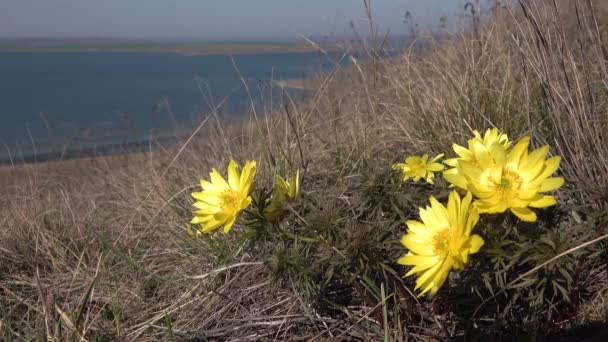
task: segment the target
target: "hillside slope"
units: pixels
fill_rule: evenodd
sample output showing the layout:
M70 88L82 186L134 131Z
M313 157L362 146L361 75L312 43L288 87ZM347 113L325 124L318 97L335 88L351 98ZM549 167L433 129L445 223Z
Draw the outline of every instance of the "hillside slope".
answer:
M185 142L150 153L1 168L0 182L0 340L66 339L155 341L160 340L363 340L425 340L485 336L510 340L519 336L600 337L608 323L608 138L608 36L604 2L572 1L525 1L515 9L496 8L491 21L476 34L452 35L448 40L395 57L383 58L377 47L369 47L370 59L316 79L317 93L308 103L294 105L286 95L283 112L252 114L247 122L227 123L210 114ZM558 205L538 211L538 222L526 224L511 214L484 216L475 228L487 242L462 272L453 272L435 299L415 296L414 277L401 278L409 269L396 262L406 251L399 241L406 231L404 220L419 220L418 208L426 206L431 194L445 204L451 189L438 173L434 185L402 180L390 167L411 155L454 156L453 143L465 145L474 130L484 131L495 126L515 141L528 134L534 147L549 145L551 155L562 156L559 173L567 182L554 193ZM229 233L198 235L190 222L194 208L191 192L200 191L198 179L206 179L212 166L224 173L231 157L243 165L248 159L257 161L256 197L271 191L275 174L286 176L290 170L301 170L300 199L292 205L278 225L256 218L254 210L243 214Z

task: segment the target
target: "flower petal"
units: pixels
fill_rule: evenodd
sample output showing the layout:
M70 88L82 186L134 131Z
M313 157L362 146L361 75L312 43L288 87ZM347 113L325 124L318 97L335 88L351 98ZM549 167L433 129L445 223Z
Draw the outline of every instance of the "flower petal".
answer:
M506 163L510 168L517 169L517 166L524 155L527 151L529 144L530 140L529 136L525 136L519 140L513 147L508 154Z
M215 168L212 168L210 175L211 182L218 188L222 190L228 189L229 187L228 183L226 181L221 175Z
M423 239L416 235L410 234L405 234L401 239L401 243L411 252L417 255L426 256L431 256L435 255L433 246L429 243L430 241Z
M441 171L445 169L445 166L439 163L434 162L429 164L428 164L426 168L427 170L435 172Z
M561 160L561 156L555 156L551 158L550 158L545 161L545 167L541 174L537 178L543 179L548 177L552 175L559 167Z
M500 144L496 142L490 146L490 152L496 164L500 165L504 165L506 161L506 151L503 145Z
M444 157L444 154L442 153L438 155L429 161L427 164L435 163L436 162L440 159Z
M460 158L467 160L473 160L474 156L472 152L466 148L462 146L455 144L452 145L452 146L455 153L460 156ZM447 163L448 161L449 160L444 161ZM455 159L457 158L452 158Z
M545 192L555 190L562 186L563 185L565 181L563 177L554 177L545 179L541 182L541 186L539 192Z
M488 150L481 142L475 141L473 144L473 150L477 163L480 165L481 169L485 169L490 167L493 165L493 161L492 156Z
M557 204L556 200L554 196L542 196L539 200L529 203L529 206L535 208L543 208L555 205Z
M228 182L230 186L233 191L237 191L239 189L240 183L239 167L237 163L233 160L232 159L229 163L228 168Z
M470 237L468 250L469 254L474 254L478 252L484 244L484 240L479 235L475 234Z
M225 234L227 234L228 233L235 222L237 217L235 216L230 219L230 220L226 222L223 229Z
M526 207L522 208L512 208L510 209L513 214L514 214L523 221L528 222L535 222L537 219L536 213L535 213L530 209Z
M451 184L462 189L467 189L467 183L468 183L464 175L455 172L453 171L457 171L457 169L452 169L445 171L443 174L444 179Z

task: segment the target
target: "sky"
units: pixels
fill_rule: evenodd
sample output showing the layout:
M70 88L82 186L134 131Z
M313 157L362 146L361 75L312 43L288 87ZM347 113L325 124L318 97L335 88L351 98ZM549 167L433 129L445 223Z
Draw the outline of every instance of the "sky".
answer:
M193 38L211 40L280 38L285 39L295 38L299 35L313 36L324 35L344 35L350 33L350 21L362 29L367 26L363 4L363 0L0 0L0 37L50 37L113 37L161 39L182 38ZM448 16L448 23L454 24L459 20L456 14L461 14L465 1L461 0L371 0L374 19L384 31L390 30L391 34L407 33L408 29L402 21L403 14L409 10L422 28L438 28L440 16Z

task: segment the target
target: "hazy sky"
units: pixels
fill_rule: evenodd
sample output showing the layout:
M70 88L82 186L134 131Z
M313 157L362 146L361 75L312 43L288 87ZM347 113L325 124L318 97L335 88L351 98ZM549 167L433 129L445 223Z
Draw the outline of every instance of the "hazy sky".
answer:
M365 23L363 0L0 0L0 37L114 37L232 39L245 38L291 38L299 35L338 35L348 33L351 19L361 28ZM407 32L402 20L403 13L409 10L421 25L427 27L437 27L440 16L448 16L449 22L454 23L458 20L456 14L461 13L465 0L372 0L372 6L375 18L384 30L390 29L393 34Z

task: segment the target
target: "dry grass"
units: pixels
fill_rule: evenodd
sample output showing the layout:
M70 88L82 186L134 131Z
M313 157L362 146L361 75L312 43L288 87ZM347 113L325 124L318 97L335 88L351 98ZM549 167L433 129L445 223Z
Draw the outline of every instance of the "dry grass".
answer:
M505 309L498 300L473 319L470 313L491 295L481 290L474 296L453 284L449 297L455 307L464 298L466 308L438 316L434 303L407 295L412 280L401 281L387 273L379 277L373 259L364 268L378 285L393 284L379 301L370 282L357 280L347 287L353 296L337 311L315 302L323 298L292 276L277 277L271 261L280 247L253 245L238 238L239 229L227 236L193 238L187 233L192 201L189 195L212 166L224 165L229 158L258 160L258 187L269 187L275 172L290 165L306 169L302 189L314 208L304 218L321 227L327 218L336 229L333 247L350 258L366 248L388 262L403 252L396 239L403 233L402 219L414 215L418 199L399 199L398 188L386 173L391 163L413 152L448 153L453 142L464 143L472 130L495 126L516 137L529 133L536 144L550 143L553 153L563 155L561 172L569 185L559 191L559 210L565 217L559 223L566 240L576 244L608 233L608 36L605 3L582 0L557 4L553 1L522 1L520 8L499 10L478 35L456 35L423 51L409 51L396 58L376 59L325 75L319 80L317 93L308 103L294 105L285 97L286 110L228 125L211 114L190 141L153 152L0 169L0 340L76 339L81 340L157 340L173 338L186 341L218 340L381 339L385 333L396 339L431 339L480 334L503 336L500 330L519 324L526 313L536 312L519 334L557 334L589 324L608 324L608 279L606 241L598 243L580 266L573 314L564 322L548 314L565 310L529 311L519 302ZM370 246L362 243L381 228L387 232L387 239ZM389 328L381 328L382 309L396 310ZM413 197L427 198L429 188L411 187ZM396 196L398 204L385 202L387 192ZM339 293L340 281L327 285ZM399 208L399 214L393 213L390 204ZM461 276L469 280L473 270Z

